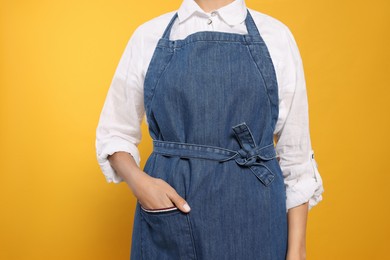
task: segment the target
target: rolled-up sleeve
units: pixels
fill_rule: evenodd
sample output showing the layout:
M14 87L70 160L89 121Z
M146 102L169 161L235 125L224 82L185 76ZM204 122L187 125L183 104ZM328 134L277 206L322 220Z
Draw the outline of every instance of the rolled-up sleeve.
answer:
M141 123L144 115L143 96L143 79L141 74L142 62L142 38L138 27L130 38L120 59L108 90L106 97L100 116L96 130L95 146L97 159L101 169L108 183L119 183L124 180L115 172L107 157L112 154L119 151L127 152L133 156L138 166L140 165L140 156L138 148L141 138Z
M279 118L275 129L276 149L283 174L286 190L286 211L291 208L298 206L309 201L309 210L320 202L324 191L323 184L314 155L311 143L309 125L308 100L303 66L300 54L295 39L286 25L283 35L286 45L286 54L281 63L279 87Z

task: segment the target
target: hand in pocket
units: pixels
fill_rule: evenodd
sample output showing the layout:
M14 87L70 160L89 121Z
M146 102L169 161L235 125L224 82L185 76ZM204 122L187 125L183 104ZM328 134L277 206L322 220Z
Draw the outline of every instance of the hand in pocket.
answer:
M155 210L176 207L180 210L186 213L190 211L190 208L186 201L180 196L172 186L162 179L153 177L143 172L142 177L138 178L137 182L134 186L133 192L136 197L141 205L144 209Z

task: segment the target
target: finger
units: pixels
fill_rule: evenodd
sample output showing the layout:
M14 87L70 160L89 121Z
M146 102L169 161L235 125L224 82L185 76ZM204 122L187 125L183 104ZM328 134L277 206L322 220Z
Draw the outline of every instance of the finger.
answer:
M168 193L167 194L167 195L175 205L178 208L182 211L187 212L188 212L192 209L190 207L184 198L183 198L174 190Z

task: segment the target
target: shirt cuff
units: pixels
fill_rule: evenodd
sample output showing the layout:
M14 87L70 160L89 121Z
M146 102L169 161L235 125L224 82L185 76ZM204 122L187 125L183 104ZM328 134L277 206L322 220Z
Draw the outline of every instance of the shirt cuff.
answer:
M318 170L317 164L314 158L314 153L312 149L309 160L301 169L307 171L306 173L296 180L294 184L289 183L286 187L286 212L291 208L295 207L308 202L308 210L310 210L319 203L322 199L322 194L324 190L322 179L320 174Z
M117 184L125 181L119 176L111 165L107 157L112 154L119 151L128 152L134 159L138 167L140 167L140 156L139 151L136 145L123 139L119 138L115 138L108 141L104 144L100 148L96 142L97 160L104 176L105 176L107 183L115 183Z

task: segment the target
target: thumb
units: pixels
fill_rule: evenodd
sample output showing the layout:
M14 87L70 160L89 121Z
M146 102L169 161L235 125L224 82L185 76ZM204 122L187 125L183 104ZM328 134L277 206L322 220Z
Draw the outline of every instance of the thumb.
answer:
M186 212L186 213L190 211L191 209L186 200L181 197L175 190L174 190L167 194L168 196L175 205L177 207L182 211Z

